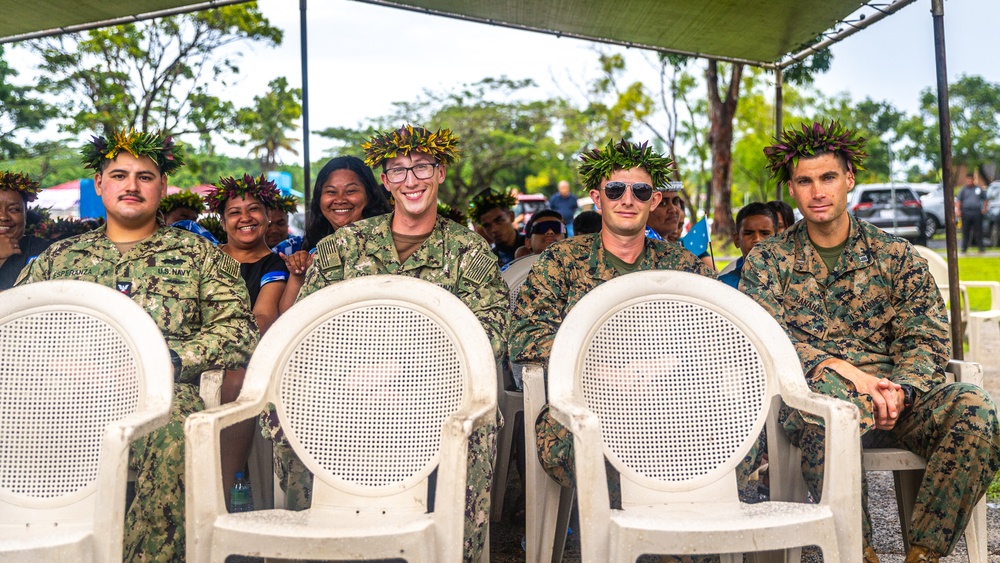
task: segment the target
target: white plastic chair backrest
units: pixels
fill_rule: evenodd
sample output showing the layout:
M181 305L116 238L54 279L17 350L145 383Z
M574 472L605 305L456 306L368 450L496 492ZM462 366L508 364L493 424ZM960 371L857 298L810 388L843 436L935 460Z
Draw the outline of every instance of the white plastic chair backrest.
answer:
M550 360L549 397L553 403L569 400L586 405L599 419L605 455L622 475L623 505L634 503L647 504L652 498L675 499L679 493L690 499L736 494L735 469L764 426L770 400L779 386L771 380L775 362L768 354L769 347L775 347L788 373L802 373L794 350L780 326L758 305L741 293L706 277L681 272L655 271L631 274L606 282L586 295L568 314L555 338Z
M507 269L502 272L502 278L507 285L509 290L510 309L513 310L521 287L526 279L533 265L537 260L540 254L531 254L511 262Z
M260 369L274 374L268 393L292 447L315 477L313 506L357 502L372 506L375 497L392 497L421 484L438 464L443 421L461 407L496 401L495 362L487 336L475 315L456 297L440 287L418 279L399 276L372 276L339 282L305 298L273 325L257 348L248 369L248 378ZM409 491L410 503L425 503L426 490Z
M141 409L168 413L174 385L169 353L158 327L144 310L124 295L100 285L81 281L50 281L26 285L0 293L0 403L4 407L0 423L0 523L26 523L33 520L84 521L94 519L94 498L103 465L122 461L119 473L123 500L126 472L124 463L128 442L120 452L106 452L111 426Z
M738 259L730 262L720 271L719 270L719 275L726 274L731 272L735 270Z
M928 263L928 267L931 274L938 286L947 286L949 279L947 261L931 249L927 247L919 245L914 245L914 248L920 256L926 259Z

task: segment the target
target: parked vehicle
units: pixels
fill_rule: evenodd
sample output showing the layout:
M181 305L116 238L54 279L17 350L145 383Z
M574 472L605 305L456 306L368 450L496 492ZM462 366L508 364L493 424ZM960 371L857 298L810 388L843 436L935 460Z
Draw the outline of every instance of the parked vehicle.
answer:
M905 238L915 244L926 244L925 216L921 202L914 189L906 185L870 184L856 185L848 197L848 210L859 219L864 220L891 234Z
M987 190L987 197L989 202L987 214L984 220L984 235L988 235L989 245L993 247L1000 247L1000 181L991 183Z
M523 228L533 213L548 208L548 200L544 195L538 194L520 194L518 197L518 203L514 210L515 215L523 214L520 224L515 225L519 230Z
M944 211L944 194L943 187L938 185L930 191L920 196L925 218L925 235L927 239L932 238L935 233L944 229L945 222Z

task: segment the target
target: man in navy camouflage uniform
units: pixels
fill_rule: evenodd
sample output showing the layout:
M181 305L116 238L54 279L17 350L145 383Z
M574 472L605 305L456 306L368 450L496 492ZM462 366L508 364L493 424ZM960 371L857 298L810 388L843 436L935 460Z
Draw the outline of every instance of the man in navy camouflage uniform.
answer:
M200 375L205 369L245 365L258 337L245 286L239 276L239 264L203 238L181 229L171 228L157 221L158 204L166 194L167 176L182 164L181 155L169 137L126 130L107 138L96 138L82 150L86 166L96 169L95 187L107 211L107 223L99 229L55 243L22 271L17 285L46 280L75 279L98 283L121 291L143 307L160 327L174 362L175 389L170 419L166 425L132 444L129 466L136 471L136 496L126 513L124 551L125 561L185 561L184 499L184 422L187 415L205 408L199 394Z
M995 405L983 389L963 383L945 384L944 368L951 354L946 309L925 261L905 242L847 214L847 196L855 184L854 174L864 157L864 141L835 122L828 124L816 123L784 132L777 144L764 149L779 184L785 182L805 219L778 236L760 242L746 258L740 288L781 322L798 352L811 390L855 403L861 413L860 437L864 447L902 447L927 459L927 466L910 522L906 563L935 560L951 552L968 523L973 509L1000 467L1000 442ZM817 499L822 486L824 429L816 419L798 412L786 412L784 426L792 443L803 449L802 470L812 495ZM879 561L871 546L871 525L863 476L864 561Z
M480 320L492 344L494 355L499 358L503 350L509 316L507 288L501 277L496 257L484 239L464 226L438 215L437 199L438 187L444 180L447 167L457 160L457 140L448 129L432 132L422 127L406 125L396 130L377 135L364 145L367 166L382 167L381 180L395 201L395 211L344 227L317 243L315 258L307 272L298 299L344 279L381 274L394 274L418 278L437 284L460 298ZM496 423L474 430L469 442L464 543L464 561L478 561L484 548L489 514L490 491L493 480L492 468L496 445ZM275 438L280 463L286 464L288 488L300 509L308 506L312 477L281 438L280 430L271 424L270 434Z

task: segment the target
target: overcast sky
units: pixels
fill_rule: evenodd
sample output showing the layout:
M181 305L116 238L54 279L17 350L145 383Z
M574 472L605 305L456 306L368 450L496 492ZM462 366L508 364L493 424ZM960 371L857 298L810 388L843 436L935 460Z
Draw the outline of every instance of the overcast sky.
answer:
M538 95L575 95L575 84L582 84L597 74L594 43L423 15L345 0L309 1L310 121L313 131L334 125L351 126L388 112L393 101L416 98L424 89L441 90L487 77L533 78L539 85ZM921 0L835 46L832 70L817 78L816 85L829 94L846 90L858 100L866 96L892 101L900 110L915 111L920 91L936 84L930 0ZM1000 45L988 22L1000 22L1000 0L947 0L945 14L949 78L954 79L963 74L978 74L993 82L1000 82L1000 57L995 56ZM278 49L256 47L246 51L240 90L246 94L238 103L248 103L253 94L265 91L267 81L281 73L293 84L301 84L299 56L299 12L289 0L259 0L260 8L273 24L286 30L284 44ZM654 88L656 77L638 50L626 51L634 79L648 80ZM313 158L320 156L325 148L324 140L313 137Z

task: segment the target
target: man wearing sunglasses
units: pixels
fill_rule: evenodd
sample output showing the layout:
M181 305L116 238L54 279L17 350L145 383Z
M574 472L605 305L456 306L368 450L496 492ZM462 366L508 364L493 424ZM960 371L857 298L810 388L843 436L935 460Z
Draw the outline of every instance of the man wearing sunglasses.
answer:
M777 143L763 150L779 185L786 184L804 218L778 236L761 241L747 255L739 287L775 317L795 344L810 390L853 403L860 412L859 436L863 447L906 449L926 459L926 471L918 490L907 532L909 548L904 562L935 561L951 552L968 524L973 510L1000 467L1000 434L994 401L981 388L967 383L945 383L944 368L951 355L947 310L926 263L909 244L849 215L846 202L864 158L864 140L838 122L809 124L783 132ZM791 442L802 449L801 469L811 493L818 499L823 479L825 434L821 422L808 414L790 411L782 424ZM877 563L868 508L867 487L861 486L865 563Z
M561 214L554 210L544 209L533 214L526 225L525 234L525 243L514 255L518 258L535 254L539 254L554 243L565 239L567 235L567 229L563 221Z
M646 224L651 209L660 202L662 195L653 186L666 184L673 162L646 145L622 141L584 153L579 173L602 217L602 230L598 233L578 236L553 244L537 260L522 287L512 316L508 351L513 362L546 364L555 335L565 315L584 295L604 281L636 271L663 269L685 271L715 278L715 272L683 247L645 237ZM546 405L536 426L541 446L540 460L548 473L563 486L573 486L575 482L572 466L572 435L552 418ZM611 485L612 498L618 495L617 486Z

